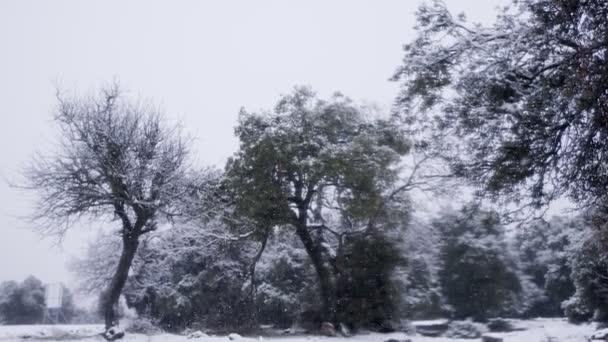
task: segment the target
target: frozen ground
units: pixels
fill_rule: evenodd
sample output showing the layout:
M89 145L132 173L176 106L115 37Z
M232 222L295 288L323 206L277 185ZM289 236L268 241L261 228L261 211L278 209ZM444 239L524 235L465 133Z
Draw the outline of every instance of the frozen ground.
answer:
M504 338L504 342L585 342L595 329L593 324L573 325L561 319L539 319L524 321L514 321L516 326L525 330L506 333L493 334ZM51 326L38 325L34 326L0 326L0 341L64 341L68 340L75 341L105 341L97 334L103 330L101 325L65 325ZM402 333L383 334L371 333L348 338L338 337L333 338L316 336L254 337L233 337L233 341L252 342L264 341L269 342L312 342L333 341L337 342L341 340L345 342L382 342L392 338L399 340L410 338L412 342L451 342L480 341L468 339L452 339L440 337L435 338L418 336L408 336ZM231 340L226 336L213 336L191 339L181 335L163 334L150 336L135 334L128 334L122 341L147 342L158 342L162 341L175 342L183 341L194 342L228 342Z

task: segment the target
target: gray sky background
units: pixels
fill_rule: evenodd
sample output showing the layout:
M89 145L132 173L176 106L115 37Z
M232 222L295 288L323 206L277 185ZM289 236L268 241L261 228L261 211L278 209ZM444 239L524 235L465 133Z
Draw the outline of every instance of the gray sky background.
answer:
M96 233L88 227L75 227L59 248L49 239L40 240L34 227L20 217L26 216L32 203L32 197L9 187L7 181L19 181L20 170L36 151L45 150L52 142L55 131L50 115L55 105L55 86L86 93L106 82L116 79L135 97L149 98L162 106L171 120L182 120L188 132L197 138L194 148L198 162L221 166L237 145L233 130L240 107L256 110L273 106L279 95L288 92L297 84L310 85L323 96L339 91L358 101L375 103L389 110L397 90L397 84L387 81L402 58L402 45L413 38L414 12L421 1L400 0L364 1L351 0L275 1L147 1L60 1L0 0L0 177L0 280L21 280L31 273L46 282L64 281L70 283L72 278L66 268L66 261L80 254ZM448 7L456 12L466 11L470 20L487 22L495 18L494 8L506 0L447 0Z

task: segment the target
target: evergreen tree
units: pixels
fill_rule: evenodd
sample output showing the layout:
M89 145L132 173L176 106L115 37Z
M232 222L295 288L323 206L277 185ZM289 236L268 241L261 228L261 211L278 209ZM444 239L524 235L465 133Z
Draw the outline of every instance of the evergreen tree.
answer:
M340 274L337 280L337 307L340 321L352 327L371 327L381 331L394 329L387 324L396 318L397 308L399 301L393 280L393 272L396 266L402 261L395 244L384 236L379 234L373 234L367 236L355 237L346 242L343 250L338 259Z
M454 175L462 176L484 190L486 194L515 201L521 206L536 207L543 206L561 195L568 195L577 203L592 204L601 202L606 198L608 181L604 157L608 152L608 126L605 119L608 113L608 2L604 0L573 1L541 0L513 1L512 5L500 13L492 25L468 24L464 15L453 16L442 1L436 1L421 7L417 13L417 38L405 46L403 63L394 76L401 84L401 91L396 102L399 113L411 132L420 139L419 146L448 160Z
M29 276L20 283L13 281L7 281L0 283L0 323L5 324L42 324L44 319L45 301L45 285L37 278L33 276ZM73 317L76 310L73 301L72 295L68 288L62 285L63 289L62 307L63 323L69 323Z
M297 88L293 93L282 97L273 111L265 113L248 113L242 110L236 132L240 142L240 148L227 164L227 186L234 191L237 213L254 221L259 228L280 227L292 229L301 241L317 274L322 321L335 322L338 316L337 309L336 284L339 272L336 260L347 236L370 233L393 224L392 220L404 214L395 215L397 203L404 201L402 193L410 184L399 184L399 161L409 150L409 144L400 130L389 120L367 118L362 110L345 97L337 95L327 101L317 99L309 88Z
M571 271L568 256L573 232L582 228L582 220L578 218L570 219L555 217L548 221L537 221L523 227L516 232L515 239L515 247L519 257L519 265L524 277L527 277L536 288L537 293L533 294L526 306L526 315L533 316L563 316L562 302L572 296L574 292L574 285L570 277Z
M470 318L481 320L507 314L513 315L517 311L520 300L521 284L517 275L514 261L508 252L504 228L499 222L497 213L492 212L478 211L471 214L448 214L433 223L442 234L441 257L441 268L439 274L442 290L447 302L452 308L454 317L459 319Z
M448 310L441 290L441 286L438 276L440 265L440 249L441 241L437 227L425 221L414 218L407 226L401 238L401 255L405 260L397 270L396 280L401 294L400 307L400 315L412 319L426 319L443 317Z
M591 216L586 219L586 226L571 234L572 244L569 250L569 266L571 270L571 278L574 284L575 292L570 299L563 302L563 309L570 320L577 322L584 321L592 318L602 321L608 321L608 256L605 249L608 245L607 224L605 208L598 208Z

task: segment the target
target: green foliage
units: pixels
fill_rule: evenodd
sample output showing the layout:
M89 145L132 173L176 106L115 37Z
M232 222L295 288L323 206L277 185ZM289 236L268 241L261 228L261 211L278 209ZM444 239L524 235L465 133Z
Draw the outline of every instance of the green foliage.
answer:
M310 274L303 265L294 265L286 257L282 257L272 262L267 273L261 276L258 280L255 299L255 307L257 312L258 322L261 324L272 324L279 328L289 328L300 319L303 306L312 306L311 297L305 298L306 286L314 286L314 274Z
M229 161L227 167L227 178L231 188L236 192L238 210L248 217L253 218L262 223L272 225L293 223L293 213L290 206L294 204L299 193L303 191L310 191L311 196L328 196L323 193L324 187L336 187L339 203L353 219L362 219L376 212L381 204L381 191L392 185L399 175L394 166L409 149L409 144L400 130L389 121L369 118L348 99L338 94L328 101L319 100L309 88L296 88L293 93L282 97L272 113L248 113L242 109L236 134L240 141L239 151Z
M538 290L525 309L524 315L535 317L541 316L552 317L563 315L562 302L571 297L575 290L574 285L570 277L571 269L569 264L568 251L572 242L572 234L578 229L583 229L581 219L567 219L555 217L548 222L544 221L535 222L520 228L515 236L515 247L519 256L519 265L523 275L529 279Z
M402 157L409 152L410 145L403 132L394 121L367 117L365 111L340 94L336 94L330 100L319 100L309 88L296 88L292 93L282 97L272 112L254 113L241 112L236 134L240 141L240 148L228 162L226 169L226 188L231 190L236 204L235 214L253 222L264 232L271 227L294 229L317 272L323 320L333 322L336 318L336 285L341 271L335 265L344 238L350 234L389 228L396 223L395 208L403 209L404 196L396 191L400 173L399 165Z
M379 329L386 328L388 323L396 319L398 300L395 285L392 278L394 270L398 263L403 262L400 255L400 251L395 247L394 243L378 233L367 236L356 236L348 241L337 261L341 272L337 283L339 321L356 328L372 328Z
M433 224L443 233L443 242L441 248L441 268L439 276L445 298L448 303L452 307L454 317L458 319L469 318L480 320L507 314L514 314L518 303L521 290L521 283L516 273L513 261L507 253L507 247L504 234L504 227L501 226L496 213L490 212L477 211L469 214L465 213L459 215L447 214Z
M140 273L134 274L125 290L125 296L129 305L135 308L141 316L150 317L162 328L169 331L179 331L187 327L198 327L203 326L224 332L235 329L246 329L251 326L253 313L245 288L247 261L242 259L242 253L239 249L246 245L228 242L219 243L203 250L204 241L198 241L187 238L182 240L177 239L176 231L161 237L154 248L157 252L143 256L152 267L153 273L143 269L137 269ZM181 233L188 232L180 228Z
M543 206L564 193L578 202L594 203L605 198L608 181L603 157L608 151L608 126L606 120L608 97L608 2L601 0L577 1L530 0L518 1L501 11L492 25L468 23L464 16L454 17L441 0L422 5L417 14L417 37L406 45L404 59L394 78L402 83L397 103L402 118L409 130L430 153L440 156L449 162L455 175L466 177L471 182L482 187L488 194L534 207Z
M314 271L300 241L296 237L277 228L270 238L264 254L256 266L256 272L255 305L257 320L260 324L272 324L280 328L288 328L295 324L301 324L305 325L311 323L307 318L305 312L319 312L320 308Z
M442 317L446 311L442 293L436 277L433 273L432 266L424 257L416 256L412 256L407 259L406 276L405 283L403 287L401 315L410 319L426 319Z
M563 306L567 316L572 321L583 321L593 317L598 320L604 321L608 320L608 298L606 294L608 290L608 255L606 251L607 242L606 238L605 223L591 225L592 229L588 229L582 233L571 252L570 259L571 276L575 286L576 291L571 298L564 302Z

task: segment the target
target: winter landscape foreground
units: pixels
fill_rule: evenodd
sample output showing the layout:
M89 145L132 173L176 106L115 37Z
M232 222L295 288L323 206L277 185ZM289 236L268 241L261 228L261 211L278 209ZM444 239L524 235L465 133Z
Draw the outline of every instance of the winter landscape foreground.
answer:
M244 342L265 341L312 342L328 341L379 342L390 340L418 342L475 341L480 339L462 339L442 337L428 337L397 332L384 334L378 333L364 333L349 337L328 337L312 335L291 335L267 337L263 336L252 336L242 337L236 334L231 334L227 336L207 335L203 334L199 337L164 333L151 335L131 333L125 336L124 341L188 341L215 342L240 341ZM576 325L568 323L566 319L535 319L531 320L511 320L518 331L503 333L489 333L488 335L502 338L504 342L564 342L587 341L596 329L595 324L591 323ZM0 341L100 341L104 341L100 334L103 330L103 325L18 325L14 326L0 326Z

